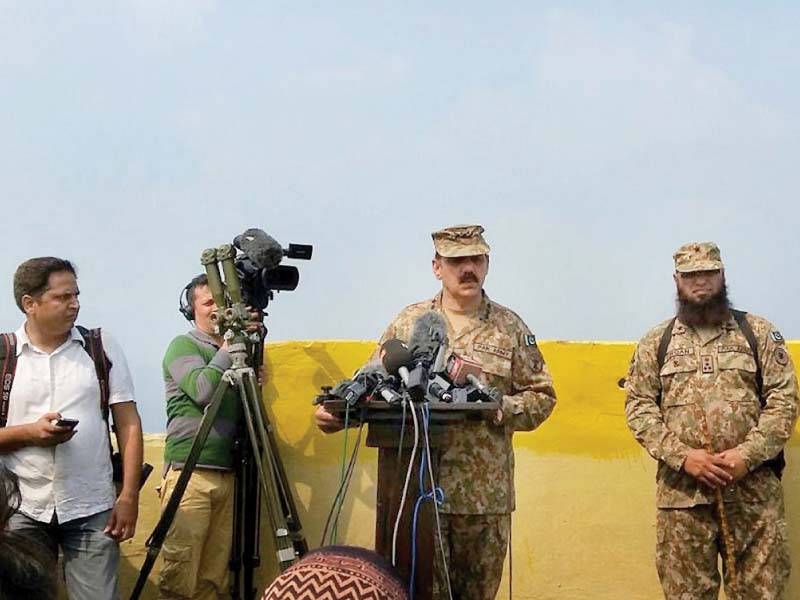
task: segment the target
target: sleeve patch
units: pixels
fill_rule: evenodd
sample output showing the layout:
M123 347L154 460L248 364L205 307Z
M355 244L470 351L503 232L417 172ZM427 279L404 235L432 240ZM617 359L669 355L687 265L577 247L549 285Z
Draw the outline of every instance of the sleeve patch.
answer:
M784 348L780 347L775 350L774 356L777 363L782 366L786 366L789 361L789 356L787 352Z
M536 344L536 339L535 335L531 334L529 335L525 335L524 340L525 345L528 346L535 346Z
M776 330L771 332L771 336L774 342L778 343L782 343L785 341L782 335L779 331Z

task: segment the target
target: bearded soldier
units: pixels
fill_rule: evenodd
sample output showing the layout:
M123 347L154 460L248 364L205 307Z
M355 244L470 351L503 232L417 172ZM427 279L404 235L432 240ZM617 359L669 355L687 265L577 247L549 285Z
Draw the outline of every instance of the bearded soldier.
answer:
M734 310L729 302L720 250L713 242L685 244L674 255L678 314L649 331L639 342L631 364L627 384L626 413L628 425L637 440L657 462L656 566L666 600L696 600L717 599L719 591L718 553L724 557L726 596L740 600L784 598L790 567L780 474L784 463L782 451L793 430L797 414L797 382L793 365L782 335L764 318Z

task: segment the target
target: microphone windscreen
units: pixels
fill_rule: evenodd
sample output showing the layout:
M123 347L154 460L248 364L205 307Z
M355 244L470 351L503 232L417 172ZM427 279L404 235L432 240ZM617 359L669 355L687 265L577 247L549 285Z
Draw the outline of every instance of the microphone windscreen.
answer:
M388 373L396 376L400 367L407 366L411 361L411 354L406 343L398 339L389 339L381 347L380 354L383 365Z
M447 344L447 325L442 315L435 311L428 311L419 317L415 322L410 341L409 346L412 356L417 356L421 354L433 355L441 344Z
M247 255L257 268L270 270L277 268L283 257L283 252L281 244L262 230L255 228L250 228L235 238L234 245L239 248Z

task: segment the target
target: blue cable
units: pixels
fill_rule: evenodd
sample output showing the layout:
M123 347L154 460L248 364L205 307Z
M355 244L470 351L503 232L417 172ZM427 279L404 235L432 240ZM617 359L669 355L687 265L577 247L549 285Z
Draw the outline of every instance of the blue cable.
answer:
M411 538L411 546L412 556L409 589L410 600L414 600L414 586L416 566L416 546L418 513L423 501L428 500L434 501L439 506L444 503L445 497L443 488L437 487L426 493L424 486L424 477L427 459L427 451L423 451L421 454L419 474L419 494L415 504L412 521ZM429 412L427 404L423 404L422 412L425 423L426 441L426 448L428 447L429 441L428 436Z

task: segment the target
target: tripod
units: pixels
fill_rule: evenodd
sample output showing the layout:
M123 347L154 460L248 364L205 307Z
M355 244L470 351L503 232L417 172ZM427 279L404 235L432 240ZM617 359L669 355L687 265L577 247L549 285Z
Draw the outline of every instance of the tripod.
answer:
M276 542L278 565L282 571L308 552L308 545L303 535L297 508L290 490L285 468L281 460L273 430L261 402L261 389L252 378L252 370L247 384L255 395L255 402L250 401L252 420L245 409L244 427L238 441L239 450L236 483L231 570L234 575L231 591L231 597L238 600L243 586L245 599L253 598L256 591L253 585L253 571L259 565L261 498L265 499L267 508L272 511L268 519ZM263 341L253 346L254 364L263 364ZM261 455L254 451L253 430L257 433L267 464L263 464Z
M282 572L308 551L298 513L278 451L277 441L262 402L260 387L249 359L255 364L263 364L263 343L266 330L262 322L257 333L248 333L253 322L250 312L243 302L238 277L234 263L235 249L227 244L215 249L208 249L203 252L201 260L207 271L208 283L218 309L213 321L218 331L228 339L232 365L223 375L204 414L183 467L160 519L146 543L147 555L130 599L138 600L159 553L202 450L227 392L232 389L237 392L242 410L245 440L240 436L233 535L233 547L230 565L234 575L230 596L235 600L253 600L257 592L253 585L253 570L260 564L259 539L261 498L266 508L270 530L274 536L278 566ZM221 278L218 261L222 264L225 282ZM253 516L254 523L245 523L247 516Z

